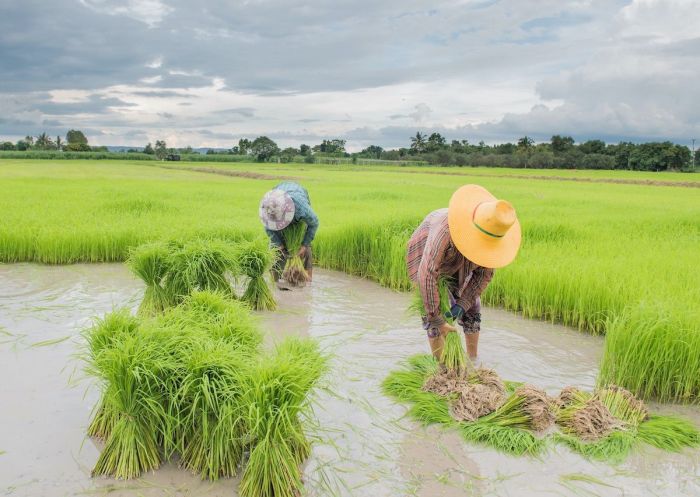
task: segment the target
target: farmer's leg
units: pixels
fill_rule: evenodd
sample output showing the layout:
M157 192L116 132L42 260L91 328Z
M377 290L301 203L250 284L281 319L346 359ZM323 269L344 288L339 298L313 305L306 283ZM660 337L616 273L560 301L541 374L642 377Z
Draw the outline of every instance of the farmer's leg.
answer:
M305 252L304 259L304 267L308 275L308 282L312 281L313 263L312 251L311 246L308 246Z
M468 356L469 354L470 359L474 359L477 357L479 336L480 332L481 314L480 297L477 297L473 306L465 312L460 321L464 331Z
M438 330L430 328L425 317L423 317L423 325L427 332L428 339L432 354L438 363L441 363L442 359L442 354L444 346L445 341L444 337Z

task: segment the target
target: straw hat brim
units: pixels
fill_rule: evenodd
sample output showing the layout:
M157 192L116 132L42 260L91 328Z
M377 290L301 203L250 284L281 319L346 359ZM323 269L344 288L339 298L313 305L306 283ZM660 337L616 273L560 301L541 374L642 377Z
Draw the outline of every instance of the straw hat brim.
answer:
M521 227L517 219L503 237L499 238L492 237L481 232L473 223L473 214L476 207L479 203L498 200L482 186L470 184L461 187L452 195L448 209L448 224L451 238L456 247L467 259L480 266L488 268L501 268L511 263L517 255L521 241Z

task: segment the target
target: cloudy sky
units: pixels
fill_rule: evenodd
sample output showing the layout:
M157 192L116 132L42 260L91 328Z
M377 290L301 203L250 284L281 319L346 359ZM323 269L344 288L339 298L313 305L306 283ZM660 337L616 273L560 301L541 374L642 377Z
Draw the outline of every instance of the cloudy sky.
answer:
M266 134L282 145L314 144L325 138L345 137L352 151L373 143L388 147L405 146L415 130L440 131L451 139L493 142L511 141L526 134L545 141L554 133L571 134L578 141L597 137L607 141L669 139L683 143L700 136L700 3L696 0L569 1L555 0L300 0L0 0L0 141L45 132L64 135L68 128L84 129L93 145L140 145L163 137L170 146L232 146L241 138Z

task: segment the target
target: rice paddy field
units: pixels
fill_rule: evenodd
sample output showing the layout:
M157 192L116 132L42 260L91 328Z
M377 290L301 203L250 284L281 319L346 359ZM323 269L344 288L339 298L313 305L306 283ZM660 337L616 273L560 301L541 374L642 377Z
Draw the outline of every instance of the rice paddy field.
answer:
M486 303L519 312L524 316L561 323L588 333L605 334L605 350L600 366L599 382L621 384L646 399L694 403L700 398L700 274L698 244L700 233L700 178L693 174L567 171L535 171L474 168L402 168L312 165L165 163L3 160L0 168L0 261L55 263L124 261L129 248L148 241L182 239L205 235L237 240L262 236L256 209L261 195L282 179L296 179L308 189L322 224L313 248L319 265L372 279L394 290L409 289L403 258L407 238L426 213L446 205L452 192L463 183L478 183L515 205L524 230L524 243L516 262L497 273L485 296Z

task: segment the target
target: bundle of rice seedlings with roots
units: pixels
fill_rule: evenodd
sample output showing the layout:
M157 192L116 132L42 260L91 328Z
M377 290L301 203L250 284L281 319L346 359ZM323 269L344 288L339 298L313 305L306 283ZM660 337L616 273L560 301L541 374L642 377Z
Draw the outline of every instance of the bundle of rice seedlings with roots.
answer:
M649 417L649 412L643 401L636 398L630 391L618 386L612 385L597 391L596 394L614 417L629 425L636 427L638 426Z
M163 357L157 344L150 340L144 340L142 336L131 336L125 335L110 347L103 350L97 357L93 366L107 381L109 386L105 392L103 407L115 415L115 420L102 451L93 470L93 475L103 475L118 478L134 478L149 470L157 468L162 460L159 445L159 435L166 416L160 380L164 366Z
M617 428L622 427L622 422L616 419L607 407L598 397L576 389L569 388L559 396L559 408L556 414L556 421L566 433L573 434L584 441L595 441L605 437Z
M170 297L162 285L169 268L169 257L170 253L167 244L156 242L138 246L131 249L127 260L127 264L135 275L142 279L146 285L144 296L137 312L142 315L153 315L161 312L172 304Z
M304 264L298 253L301 248L307 227L303 221L297 221L290 224L282 231L282 235L288 256L283 272L283 277L287 282L293 286L304 286L309 280L309 276L305 269Z
M237 274L237 268L234 251L227 243L217 240L196 239L179 245L171 243L171 253L169 259L169 267L165 279L164 288L172 302L179 303L187 296L197 290L207 290L220 292L230 297L234 297L233 289L227 277L228 273Z
M320 352L315 342L301 339L289 339L278 346L274 355L262 361L251 374L244 402L247 408L246 419L252 439L252 448L240 485L240 495L244 497L297 497L302 490L301 466L309 454L310 447L303 430L302 419L309 411L308 394L327 368L327 360Z
M455 371L461 374L467 371L471 368L471 364L467 359L461 334L457 332L450 332L445 338L445 342L442 353L441 362L448 371ZM451 310L451 306L449 292L451 278L445 276L441 276L438 280L438 287L440 298L440 313L443 315ZM414 299L409 309L423 316L425 315L425 309L420 289L416 287L414 291ZM453 319L446 319L452 324Z
M248 277L248 281L247 286L242 298L246 302L255 310L275 310L276 304L272 292L266 280L266 276L270 270L276 256L275 252L265 240L258 240L240 245L237 249L236 254L238 269L240 273Z
M506 427L529 429L539 432L546 430L554 424L555 418L553 402L543 390L530 385L523 385L516 390L496 411L480 420L482 422L493 424Z
M183 351L186 356L183 377L171 398L179 412L179 418L182 425L179 430L181 457L180 464L204 478L216 479L235 475L242 459L247 440L241 400L246 369L250 359L221 341L205 340L195 340Z
M83 357L87 364L87 372L101 379L102 396L97 408L94 412L87 431L89 436L104 439L108 437L117 421L120 413L107 399L113 394L106 392L110 387L108 379L96 365L99 355L111 347L125 336L132 336L136 334L140 325L138 319L130 314L129 309L121 309L108 314L103 319L98 319L92 327L83 332L87 349Z

